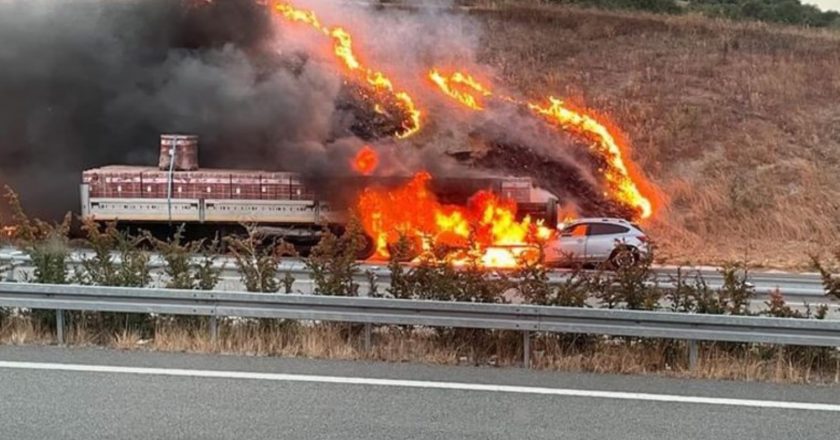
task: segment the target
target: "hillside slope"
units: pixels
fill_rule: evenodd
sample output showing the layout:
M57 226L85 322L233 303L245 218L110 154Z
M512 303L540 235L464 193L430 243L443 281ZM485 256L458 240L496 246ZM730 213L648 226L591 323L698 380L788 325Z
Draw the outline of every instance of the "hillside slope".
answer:
M805 266L809 253L820 252L840 244L840 33L809 31L755 24L742 24L690 16L677 17L597 11L563 7L510 7L470 12L486 26L479 61L496 67L504 82L535 98L552 92L604 113L623 129L632 146L632 157L660 188L667 202L648 229L660 245L660 256L671 262L719 262L747 257L754 264L785 267Z

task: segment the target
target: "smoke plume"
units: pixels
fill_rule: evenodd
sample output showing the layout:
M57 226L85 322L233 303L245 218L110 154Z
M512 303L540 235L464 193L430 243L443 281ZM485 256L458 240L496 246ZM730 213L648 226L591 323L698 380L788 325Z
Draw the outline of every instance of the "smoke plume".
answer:
M78 187L82 170L109 164L150 165L156 163L158 137L162 132L199 134L201 167L275 169L301 172L314 184L340 170L347 172L354 153L367 142L381 154L377 175L408 175L423 168L436 176L476 174L451 158L467 150L469 164L511 174L532 175L570 203L597 210L604 200L585 148L546 130L544 125L509 106L475 115L463 110L431 88L425 73L433 66L465 68L486 78L494 77L493 70L476 62L481 26L468 17L445 9L379 10L323 0L294 2L317 11L322 22L349 28L366 63L388 72L398 89L410 91L424 113L423 131L406 141L395 142L384 128L375 126L377 113L347 98L355 93L330 54L323 34L277 19L263 2L252 0L0 0L0 182L20 192L25 206L38 216L52 219L78 207Z
M202 165L220 167L281 167L289 162L300 168L325 153L324 141L331 135L335 98L342 82L334 70L278 44L280 37L267 8L249 0L227 0L180 2L164 0L16 0L0 2L0 139L0 182L20 191L25 205L40 216L55 217L68 210L77 210L79 177L83 169L112 163L149 165L156 162L156 146L160 132L184 132L200 134Z

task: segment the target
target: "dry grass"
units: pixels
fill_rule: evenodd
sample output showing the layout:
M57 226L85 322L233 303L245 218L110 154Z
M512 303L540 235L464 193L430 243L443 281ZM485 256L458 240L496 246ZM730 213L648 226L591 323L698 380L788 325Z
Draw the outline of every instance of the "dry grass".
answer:
M3 319L0 323L0 344L11 345L34 344L42 344L54 342L54 336L50 333L49 329L45 329L39 326L29 318L21 316L12 316Z
M88 329L76 327L67 332L67 343L72 346L92 345L99 340L103 346L124 350L144 350L331 359L426 363L449 365L521 366L521 334L514 332L495 332L491 334L465 330L440 333L431 329L407 329L395 327L374 327L371 351L364 350L363 326L346 324L322 324L275 321L226 320L220 324L219 338L215 343L210 340L205 323L200 320L180 321L169 318L159 318L149 336L135 330L118 330L104 337ZM701 346L698 368L689 370L685 345L679 341L624 341L606 338L586 339L540 335L532 340L532 367L545 370L630 374L655 374L678 377L778 382L783 383L840 383L840 361L837 356L826 356L822 362L805 362L802 352L790 352L772 347L753 347L745 350L711 344ZM35 327L27 318L10 320L0 328L0 344L48 344L56 342L49 330Z
M840 242L840 133L840 32L708 19L697 16L664 16L533 5L522 2L489 2L496 6L471 12L485 26L479 61L497 68L501 80L535 98L555 93L607 114L631 139L633 158L661 190L667 206L648 227L661 246L661 255L670 261L714 263L741 257L748 248L751 258L760 266L793 268L806 266L808 253Z

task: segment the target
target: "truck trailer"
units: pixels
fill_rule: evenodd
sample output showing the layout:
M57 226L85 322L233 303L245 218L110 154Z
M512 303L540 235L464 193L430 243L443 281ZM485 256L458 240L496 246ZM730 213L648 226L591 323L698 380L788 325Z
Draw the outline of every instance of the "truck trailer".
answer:
M328 180L308 181L298 173L279 171L224 169L203 169L198 167L198 137L193 135L161 135L159 165L155 167L111 165L83 171L81 187L81 214L98 222L116 221L122 226L153 231L168 230L174 225L183 225L190 236L205 236L242 230L244 225L254 225L262 234L280 237L296 245L304 247L317 242L325 227L340 229L348 221L355 197L367 186L396 186L408 181L411 177L391 177L337 176ZM471 195L480 190L488 190L517 203L519 213L544 220L546 225L554 225L557 221L557 200L551 194L534 186L531 179L518 177L433 179L432 190L443 203L464 204Z

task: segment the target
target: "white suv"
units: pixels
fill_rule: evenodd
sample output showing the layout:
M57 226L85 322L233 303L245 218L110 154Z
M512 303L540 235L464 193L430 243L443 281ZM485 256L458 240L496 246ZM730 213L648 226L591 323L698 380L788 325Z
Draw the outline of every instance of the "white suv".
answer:
M563 227L554 238L545 244L545 264L552 266L557 266L571 264L600 264L607 263L615 268L631 266L650 253L650 248L648 239L639 226L626 220L615 218L586 218L575 220Z

